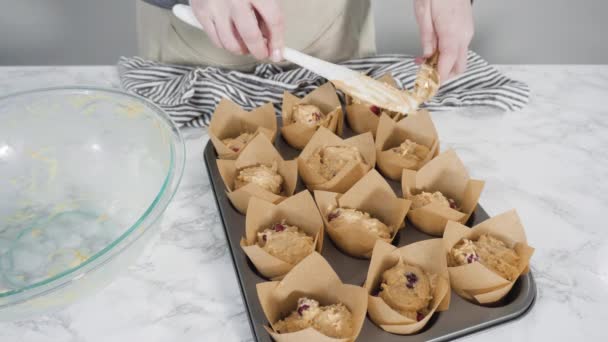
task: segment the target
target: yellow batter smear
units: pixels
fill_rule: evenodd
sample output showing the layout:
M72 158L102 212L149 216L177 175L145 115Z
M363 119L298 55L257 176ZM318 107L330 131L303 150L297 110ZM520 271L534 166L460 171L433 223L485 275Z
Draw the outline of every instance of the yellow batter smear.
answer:
M139 117L144 111L144 106L138 103L128 103L124 108L124 112L126 116L130 119L133 119Z
M14 224L17 223L21 223L35 218L36 214L31 212L22 210L18 210L18 211L13 214L13 215L8 217L5 221L5 222Z
M45 155L49 148L43 148L42 150L36 151L30 153L31 158L37 160L41 161L47 164L48 170L48 183L52 183L55 179L57 174L58 166L58 162L55 158L51 158Z
M105 222L109 220L109 216L105 213L102 214L97 217L96 222L100 223Z
M82 253L78 250L75 250L74 253L74 259L71 264L70 262L70 267L75 267L83 263L90 257Z

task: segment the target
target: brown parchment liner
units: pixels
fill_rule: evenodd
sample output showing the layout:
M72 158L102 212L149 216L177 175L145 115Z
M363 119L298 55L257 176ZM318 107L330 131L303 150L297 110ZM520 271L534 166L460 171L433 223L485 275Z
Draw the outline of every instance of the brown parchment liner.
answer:
M327 82L310 93L303 98L299 98L287 92L284 92L282 106L282 122L281 133L283 137L289 145L299 150L303 149L315 133L319 127L309 127L302 123L292 123L293 106L297 104L308 104L317 106L326 115L330 117L327 129L341 136L343 129L343 114L340 102L335 89L331 83Z
M277 125L275 113L272 103L267 103L248 112L227 98L223 98L217 105L212 117L208 130L210 139L220 159L236 159L243 149L235 153L222 142L223 139L236 137L243 133L263 134L268 137L271 141L275 140L277 133Z
M371 170L349 190L342 195L338 193L316 190L313 194L325 225L325 229L332 240L340 249L351 256L365 258L371 257L376 240L383 240L390 244L400 229L404 227L404 219L411 205L411 201L397 197L388 183L376 170ZM355 209L368 213L393 229L393 235L388 239L382 239L365 229L357 225L342 225L338 229L328 222L327 216L334 207L350 208Z
M284 160L268 138L263 134L259 134L246 146L236 160L228 160L218 159L217 162L218 169L226 187L228 197L231 202L238 211L244 215L247 211L247 206L251 197L259 198L272 203L278 203L294 193L298 178L297 171L297 160ZM236 190L234 188L234 181L240 170L246 167L261 164L271 165L275 161L278 166L278 173L282 176L284 181L281 194L277 195L254 184L250 183Z
M258 283L256 287L259 300L265 315L271 327L264 326L276 342L340 342L354 341L359 334L365 319L367 307L367 295L364 288L357 286L343 283L327 261L319 254L315 252L304 259L297 265L280 281ZM322 305L328 305L342 303L352 312L354 335L350 338L337 339L326 336L311 327L300 331L280 334L273 328L274 324L288 315L297 307L297 299L304 296L317 300Z
M535 249L528 245L523 225L516 211L510 210L480 223L471 229L457 222L449 221L446 226L443 238L444 252L446 256L455 245L464 238L472 240L477 240L481 234L488 234L515 249L520 258L520 275L525 274L529 271L529 261ZM512 281L505 279L479 262L454 267L448 267L452 289L462 297L477 304L488 304L498 301L508 294L516 280Z
M320 127L309 142L297 158L298 166L298 170L305 184L309 190L322 190L343 193L348 190L351 186L365 175L370 169L374 168L376 161L376 153L372 134L368 132L344 140L324 127ZM357 148L361 155L365 163L350 161L330 180L326 180L319 172L308 165L307 161L315 152L318 148L327 146L353 146Z
M437 132L430 115L427 110L420 110L397 122L384 114L380 117L376 135L376 139L375 144L377 152L377 164L382 174L391 179L395 180L399 180L404 169L418 170L419 169L439 154L439 140ZM390 151L391 148L397 147L407 139L425 146L430 150L425 159L418 162L403 158Z
M268 253L257 244L257 233L285 219L287 224L296 226L313 238L313 247L310 252L316 250L320 253L322 249L323 235L323 221L311 193L305 190L288 198L278 204L274 204L257 198L252 198L249 202L246 218L246 227L245 236L241 240L240 244L244 251L260 273L268 279L279 280L296 265L283 261Z
M450 300L450 284L446 258L444 252L442 239L427 239L398 248L389 243L382 241L376 241L364 286L368 294L368 312L372 321L386 331L397 334L411 334L417 332L425 326L436 311L444 311L449 308ZM409 264L417 266L429 273L435 274L437 278L433 293L430 312L420 321L413 320L392 309L381 297L372 295L380 287L383 272L397 264L400 259Z
M485 182L480 180L471 179L462 162L453 150L448 150L433 159L417 171L405 169L402 174L402 189L404 197L407 198L422 191L432 192L439 191L444 195L455 200L461 211L442 206L436 203L431 203L421 208L413 209L408 212L408 218L418 229L428 234L441 237L448 221L455 221L465 224L475 209L484 186Z
M345 107L346 111L346 115L349 125L354 132L360 134L360 133L371 132L375 136L379 121L380 116L371 111L369 105L363 104L357 104L353 103L353 98L347 94L345 95L346 105ZM386 83L395 88L399 87L389 72L377 80ZM393 117L388 117L394 121L398 121L403 118L403 114L399 113ZM381 114L384 109L380 108Z

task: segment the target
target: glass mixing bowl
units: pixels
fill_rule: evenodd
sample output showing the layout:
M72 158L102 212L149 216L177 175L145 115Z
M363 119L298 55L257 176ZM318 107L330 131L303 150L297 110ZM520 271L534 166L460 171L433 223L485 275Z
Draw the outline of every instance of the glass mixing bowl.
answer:
M141 98L115 90L79 87L46 89L19 93L0 98L0 320L20 319L61 307L105 285L135 260L158 229L159 220L180 183L185 161L185 146L179 131L161 109Z

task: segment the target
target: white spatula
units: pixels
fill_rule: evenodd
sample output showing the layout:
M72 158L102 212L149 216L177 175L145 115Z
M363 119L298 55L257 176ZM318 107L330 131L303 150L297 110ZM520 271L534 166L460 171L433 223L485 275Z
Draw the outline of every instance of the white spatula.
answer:
M354 97L379 107L402 113L410 113L415 111L423 100L405 91L401 91L389 85L345 67L338 65L313 57L286 46L283 50L283 58L288 61L310 70L323 77L331 81L337 88ZM194 15L190 6L177 4L173 8L173 13L181 20L197 28L203 30L202 26Z

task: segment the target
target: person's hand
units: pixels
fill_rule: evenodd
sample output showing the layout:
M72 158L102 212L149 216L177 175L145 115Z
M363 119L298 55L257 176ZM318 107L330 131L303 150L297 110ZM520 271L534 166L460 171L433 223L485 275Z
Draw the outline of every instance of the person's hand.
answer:
M430 57L436 49L439 49L438 71L442 82L447 80L464 72L466 68L468 48L474 32L472 9L470 0L414 0L415 13L419 28L424 58Z
M208 36L215 45L236 54L250 54L259 59L271 58L275 63L282 59L281 53L283 46L283 16L277 0L191 0L191 5L194 13Z

